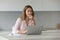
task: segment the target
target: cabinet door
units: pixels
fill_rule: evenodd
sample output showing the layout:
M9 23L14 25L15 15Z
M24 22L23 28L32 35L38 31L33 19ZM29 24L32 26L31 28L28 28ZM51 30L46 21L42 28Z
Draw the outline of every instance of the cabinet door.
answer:
M42 10L45 11L60 11L60 0L42 0Z

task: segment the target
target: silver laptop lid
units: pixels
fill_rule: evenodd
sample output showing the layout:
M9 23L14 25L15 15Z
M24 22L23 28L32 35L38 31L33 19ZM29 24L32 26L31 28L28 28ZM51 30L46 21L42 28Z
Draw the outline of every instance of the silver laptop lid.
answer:
M33 26L28 26L27 29L27 33L25 34L33 35L37 35L41 34L41 27L37 25L31 25Z

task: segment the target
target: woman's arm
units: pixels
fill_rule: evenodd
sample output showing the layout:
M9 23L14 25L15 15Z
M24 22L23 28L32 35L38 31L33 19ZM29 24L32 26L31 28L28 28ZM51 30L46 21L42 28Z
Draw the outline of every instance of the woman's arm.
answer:
M18 32L18 34L23 34L27 32L27 30L22 31Z
M21 19L22 18L18 18L16 21L16 22L12 29L12 32L16 33L20 31Z

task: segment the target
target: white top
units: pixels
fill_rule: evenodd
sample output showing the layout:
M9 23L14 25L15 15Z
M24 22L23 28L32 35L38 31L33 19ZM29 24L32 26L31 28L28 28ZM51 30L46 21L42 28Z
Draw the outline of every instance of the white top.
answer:
M25 20L22 21L21 18L18 18L15 24L12 28L12 33L17 33L19 31L25 30L27 27ZM35 23L31 20L29 20L29 22L28 26L31 25L33 25Z

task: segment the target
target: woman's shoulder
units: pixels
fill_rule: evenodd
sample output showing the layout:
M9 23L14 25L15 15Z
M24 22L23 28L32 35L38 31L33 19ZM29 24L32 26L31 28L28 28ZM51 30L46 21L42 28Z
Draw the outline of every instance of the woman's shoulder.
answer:
M19 18L18 16L17 20L21 20L20 16Z
M24 20L24 16L21 16L20 19L23 20Z
M21 20L22 21L24 19L22 15L21 17L18 17L17 20Z
M16 21L21 21L21 18L19 16Z

